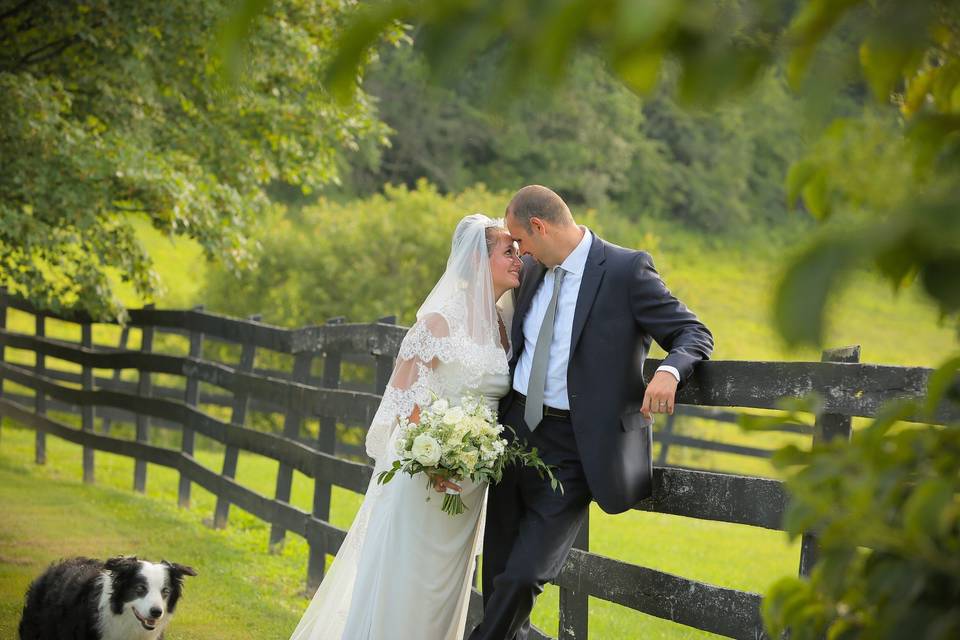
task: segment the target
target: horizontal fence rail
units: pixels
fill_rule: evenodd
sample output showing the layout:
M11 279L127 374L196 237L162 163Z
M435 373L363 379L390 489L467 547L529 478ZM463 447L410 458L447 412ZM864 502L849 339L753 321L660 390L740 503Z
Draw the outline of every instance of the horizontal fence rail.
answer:
M197 484L218 498L216 525L226 525L232 504L271 525L269 547L282 544L286 531L302 537L309 543L308 590L321 582L325 556L336 553L347 532L329 523L331 487L339 487L363 495L373 474L362 444L346 444L336 437L338 424L365 429L373 417L406 329L387 320L355 325L336 318L324 325L291 329L194 310L134 309L116 347L92 344L92 320L85 315L38 312L20 298L0 294L0 414L36 431L38 463L44 463L46 434L83 446L84 480L93 482L95 450L127 456L137 461L135 490L143 491L147 462L180 472L180 505L189 506L190 484ZM850 417L872 417L887 400L924 397L931 369L860 364L847 352L829 362L704 362L679 393L677 415L733 423L738 415L723 408L774 409L780 400L817 392L824 401L825 425L848 425ZM765 638L759 611L760 595L712 585L591 553L586 527L555 581L560 589L560 639L587 638L587 598L593 597L702 630L734 638ZM665 465L668 447L693 447L711 451L767 458L769 450L676 434L672 415L658 434L661 455L654 471L654 496L635 506L637 510L779 530L788 501L781 481ZM239 450L279 461L275 497L268 497L243 486L234 479ZM195 433L220 443L227 451L224 468L219 474L198 463L193 455ZM314 505L309 513L290 504L290 475L295 470L314 480ZM203 346L212 339L242 347L241 362L230 364L203 357ZM83 331L80 343L48 337L46 319L79 323ZM180 451L148 443L148 429L160 426L182 431ZM187 338L190 346L187 355L158 354L153 346L165 333ZM282 414L283 426L278 434L250 428L249 412ZM7 329L7 308L35 315L34 335ZM255 365L263 353L283 354L292 361L291 371ZM137 422L135 441L108 432L119 422ZM368 369L365 382L343 380L343 365ZM483 608L480 594L473 590L468 624L476 624ZM941 406L934 419L943 423L960 420L956 407ZM81 416L81 429L51 418L53 411ZM805 539L801 563L808 569L815 552L815 541ZM183 379L183 387L157 385L157 374ZM33 353L33 364L12 361L11 349ZM127 348L131 329L139 329L144 336L138 349ZM51 358L81 367L81 374L51 367ZM209 415L204 407L233 410L230 421ZM308 419L318 422L318 434L305 438L302 428ZM785 425L781 430L810 437L812 429ZM648 359L644 372L648 380L660 362ZM110 377L92 375L95 368L114 370ZM136 374L137 382L121 378L124 369ZM312 372L314 361L323 367L320 376ZM532 637L550 638L537 629ZM200 382L218 390L200 390ZM93 428L99 417L101 433Z

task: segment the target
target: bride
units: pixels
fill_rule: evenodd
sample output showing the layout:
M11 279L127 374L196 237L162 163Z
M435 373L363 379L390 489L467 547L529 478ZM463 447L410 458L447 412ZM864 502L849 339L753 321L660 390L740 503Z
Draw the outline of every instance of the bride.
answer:
M464 393L481 394L489 407L496 412L499 399L509 391L509 325L512 313L509 291L519 285L520 260L511 237L502 225L480 213L464 217L455 228L446 270L417 313L417 320L401 342L396 364L366 438L366 451L375 461L375 469L362 504L335 559L290 640L460 640L464 634L474 565L482 536L487 486L465 479L456 484L439 478L433 480L434 491L459 491L468 510L456 517L441 511L441 499L426 487L425 478L398 473L389 484L378 485L376 475L390 468L397 457L394 445L398 417L418 421L420 408L430 402L433 393L456 404Z

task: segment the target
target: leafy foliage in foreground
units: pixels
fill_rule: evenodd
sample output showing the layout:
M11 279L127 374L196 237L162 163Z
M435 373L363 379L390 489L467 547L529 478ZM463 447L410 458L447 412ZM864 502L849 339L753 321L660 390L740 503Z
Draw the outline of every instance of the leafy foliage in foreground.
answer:
M891 403L870 426L854 434L850 443L837 439L804 452L792 445L778 452L773 464L790 472L786 481L792 498L784 525L793 538L811 530L819 536L820 550L810 578L783 578L773 585L764 601L763 614L772 638L789 629L796 640L824 638L877 639L912 637L943 640L960 635L960 424L937 426L903 425L900 420L931 419L938 402L960 403L956 385L950 387L960 367L959 357L941 367L931 379L929 397L925 404L911 401Z

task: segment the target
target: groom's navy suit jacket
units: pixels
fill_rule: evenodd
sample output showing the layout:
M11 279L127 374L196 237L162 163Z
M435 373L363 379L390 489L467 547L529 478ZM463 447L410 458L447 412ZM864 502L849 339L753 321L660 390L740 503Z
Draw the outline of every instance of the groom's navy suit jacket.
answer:
M594 500L608 513L622 513L652 494L652 428L639 412L646 387L641 372L653 338L668 354L663 363L679 370L681 387L689 378L696 363L709 358L713 347L712 335L693 313L670 293L654 268L650 254L608 243L594 234L581 282L573 319L567 380L572 425L586 479ZM512 332L514 351L510 364L511 378L524 345L522 326L534 295L546 272L545 266L525 256L520 286L516 293ZM501 415L508 409L513 393L504 398Z

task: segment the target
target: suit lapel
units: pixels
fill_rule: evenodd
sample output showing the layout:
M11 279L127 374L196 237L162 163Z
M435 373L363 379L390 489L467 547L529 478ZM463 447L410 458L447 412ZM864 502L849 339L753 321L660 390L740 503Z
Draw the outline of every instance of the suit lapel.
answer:
M573 321L570 345L570 359L572 357L605 272L605 254L602 240L595 233L593 239L582 277Z

